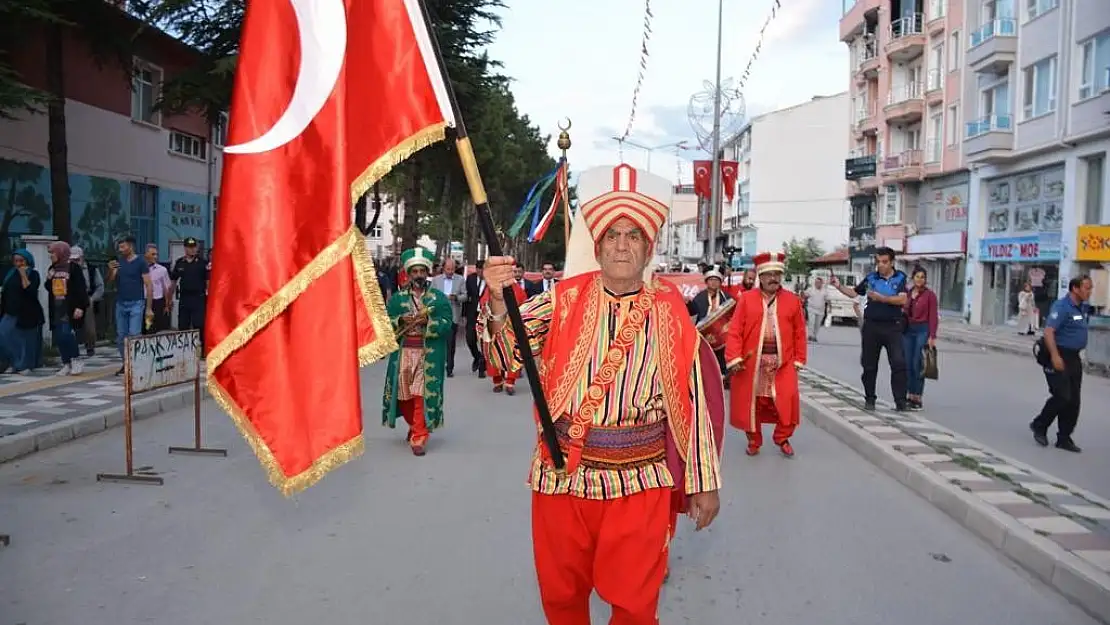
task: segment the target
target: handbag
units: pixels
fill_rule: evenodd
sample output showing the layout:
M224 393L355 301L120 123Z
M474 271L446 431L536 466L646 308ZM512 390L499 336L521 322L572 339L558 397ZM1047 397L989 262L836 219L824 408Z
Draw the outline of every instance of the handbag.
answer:
M924 362L923 371L923 378L931 380L939 380L939 370L937 352L936 348L931 346L925 346L923 349L923 358Z

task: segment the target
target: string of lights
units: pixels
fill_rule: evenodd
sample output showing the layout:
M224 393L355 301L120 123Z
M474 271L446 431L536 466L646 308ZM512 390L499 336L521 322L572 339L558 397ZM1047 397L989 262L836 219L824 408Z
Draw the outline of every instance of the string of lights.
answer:
M623 142L631 133L635 120L637 109L638 100L646 73L647 61L649 56L648 45L652 33L651 24L653 16L650 0L645 0L645 8L639 66L636 84L633 91L630 115L628 121L619 141Z
M781 0L774 0L770 15L768 16L760 30L755 48L738 82L738 86L741 90L745 86L755 62L758 59L767 29L778 13L781 9Z

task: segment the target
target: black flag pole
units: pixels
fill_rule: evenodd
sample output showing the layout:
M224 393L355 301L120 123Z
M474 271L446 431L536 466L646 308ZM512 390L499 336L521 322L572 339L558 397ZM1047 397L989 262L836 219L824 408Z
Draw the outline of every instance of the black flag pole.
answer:
M456 146L470 193L478 215L478 220L490 254L501 257L504 253L492 217L486 193L453 87L436 37L425 1L419 0L424 22L434 50L437 64L445 85L455 121ZM551 413L544 394L537 366L514 292L511 286L503 287L503 295L508 315L522 359L541 425L543 439L556 470L565 470L565 461L557 437Z

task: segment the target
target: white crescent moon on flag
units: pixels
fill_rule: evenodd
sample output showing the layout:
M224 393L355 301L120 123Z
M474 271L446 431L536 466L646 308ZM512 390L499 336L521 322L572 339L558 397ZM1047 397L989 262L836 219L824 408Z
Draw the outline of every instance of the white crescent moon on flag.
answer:
M696 173L699 175L705 175L708 171L707 169L703 167L699 167L698 169L697 167Z
M318 115L332 94L343 67L347 41L347 27L344 0L289 0L295 13L300 43L300 65L294 92L286 110L272 127L262 135L245 143L225 147L223 152L234 154L258 154L276 149L298 138Z

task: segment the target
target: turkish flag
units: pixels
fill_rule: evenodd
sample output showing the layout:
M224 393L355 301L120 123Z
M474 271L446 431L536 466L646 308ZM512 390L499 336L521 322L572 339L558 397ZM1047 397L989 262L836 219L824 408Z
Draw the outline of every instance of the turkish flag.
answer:
M222 184L206 322L208 388L254 449L271 482L287 496L305 488L362 451L362 419L358 368L397 349L365 238L352 223L352 208L357 198L398 163L417 150L444 137L445 128L455 121L418 2L411 0L249 0L246 10L231 109L229 145L225 150Z
M711 178L712 170L712 161L705 161L697 160L693 162L694 172L694 190L697 197L701 198L710 199L712 186Z
M726 200L729 204L734 200L738 174L738 163L735 161L720 161L721 173L721 178Z

